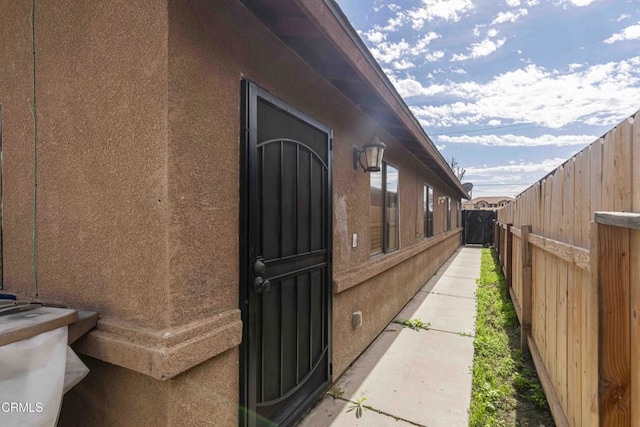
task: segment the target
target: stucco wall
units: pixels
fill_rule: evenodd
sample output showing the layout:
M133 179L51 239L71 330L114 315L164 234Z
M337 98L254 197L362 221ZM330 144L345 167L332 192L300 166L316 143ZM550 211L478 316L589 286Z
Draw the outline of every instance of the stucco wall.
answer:
M3 1L0 33L9 48L0 59L0 92L3 109L4 244L5 289L34 296L33 264L37 269L39 297L99 311L104 315L99 328L75 346L78 351L110 362L85 357L92 373L66 397L60 425L210 424L212 419L221 425L237 425L239 319L239 241L240 83L246 77L334 130L334 278L346 277L361 269L371 271L394 254L369 257L369 175L352 169L352 145L362 145L375 132L388 146L385 158L400 170L401 249L403 261L361 283L354 283L334 294L334 376L341 373L460 243L459 229L431 248L422 237L422 185L432 184L435 196L454 193L362 112L298 58L237 1L84 1L67 4L37 2L35 18L37 122L37 142L29 104L33 91L30 14L32 1ZM37 150L36 251L33 263L34 146ZM435 237L444 231L443 205L436 205ZM351 328L351 312L362 310L365 324L359 329ZM351 234L358 233L359 247L351 248Z
M166 94L167 18L166 8L159 2L111 2L36 3L34 40L31 31L31 1L3 1L2 11L3 51L0 92L3 109L3 204L4 288L29 296L36 296L36 274L38 297L90 309L146 326L164 324L167 299L158 289L165 284L168 211L165 207L166 181L167 98ZM30 49L35 45L35 87L33 78L34 62ZM34 118L31 108L34 91L36 101ZM34 169L37 177L37 190L33 180ZM36 224L34 228L34 195Z

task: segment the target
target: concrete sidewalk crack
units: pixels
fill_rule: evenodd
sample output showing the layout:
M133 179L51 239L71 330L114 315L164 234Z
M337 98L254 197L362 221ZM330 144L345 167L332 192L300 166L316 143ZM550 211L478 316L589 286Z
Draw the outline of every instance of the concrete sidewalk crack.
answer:
M474 334L470 334L466 332L458 332L448 331L436 328L430 327L429 330L437 331L439 332L457 335L462 337L466 337L475 338L475 332Z
M425 291L421 290L418 292L421 292L429 294L439 295L453 297L466 299L470 299L474 300L476 299L475 296L471 297L456 295L445 293L434 291Z
M425 425L417 423L407 419L400 417L372 407L368 405L363 406L368 410L370 410L382 415L393 418L397 421L402 421L418 427L429 427ZM333 399L343 400L342 401L353 404L354 402L348 399L338 396Z
M440 276L447 277L461 279L473 280L477 280L480 278L478 277L473 277L457 276L445 274L444 274Z

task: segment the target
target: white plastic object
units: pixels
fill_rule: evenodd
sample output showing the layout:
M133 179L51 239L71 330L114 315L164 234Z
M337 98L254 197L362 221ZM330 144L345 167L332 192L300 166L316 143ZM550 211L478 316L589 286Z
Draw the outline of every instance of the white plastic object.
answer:
M24 340L11 343L0 347L0 426L50 427L56 425L61 403L67 357L67 326L45 332Z

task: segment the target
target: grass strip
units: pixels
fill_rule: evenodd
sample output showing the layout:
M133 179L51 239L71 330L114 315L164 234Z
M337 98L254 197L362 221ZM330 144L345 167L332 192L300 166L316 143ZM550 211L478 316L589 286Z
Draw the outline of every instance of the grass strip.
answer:
M519 347L520 333L517 317L511 301L506 295L506 283L494 251L490 249L482 249L481 273L476 294L477 300L476 332L472 379L472 396L469 414L469 422L471 427L500 426L554 426L545 397L529 355L522 352Z

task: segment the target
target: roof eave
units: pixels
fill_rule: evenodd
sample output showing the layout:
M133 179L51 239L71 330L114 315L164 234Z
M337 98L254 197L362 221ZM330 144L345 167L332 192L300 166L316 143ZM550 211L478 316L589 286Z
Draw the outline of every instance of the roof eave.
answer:
M470 198L460 182L432 141L395 88L337 4L334 0L323 0L323 4L331 13L335 23L330 22L320 4L317 0L294 0L307 16L340 52L345 60L359 73L369 86L396 115L400 121L414 138L426 155L433 159L439 167L440 171L434 171L438 176L451 186L465 199ZM404 145L404 141L399 141ZM352 46L348 46L349 42Z

